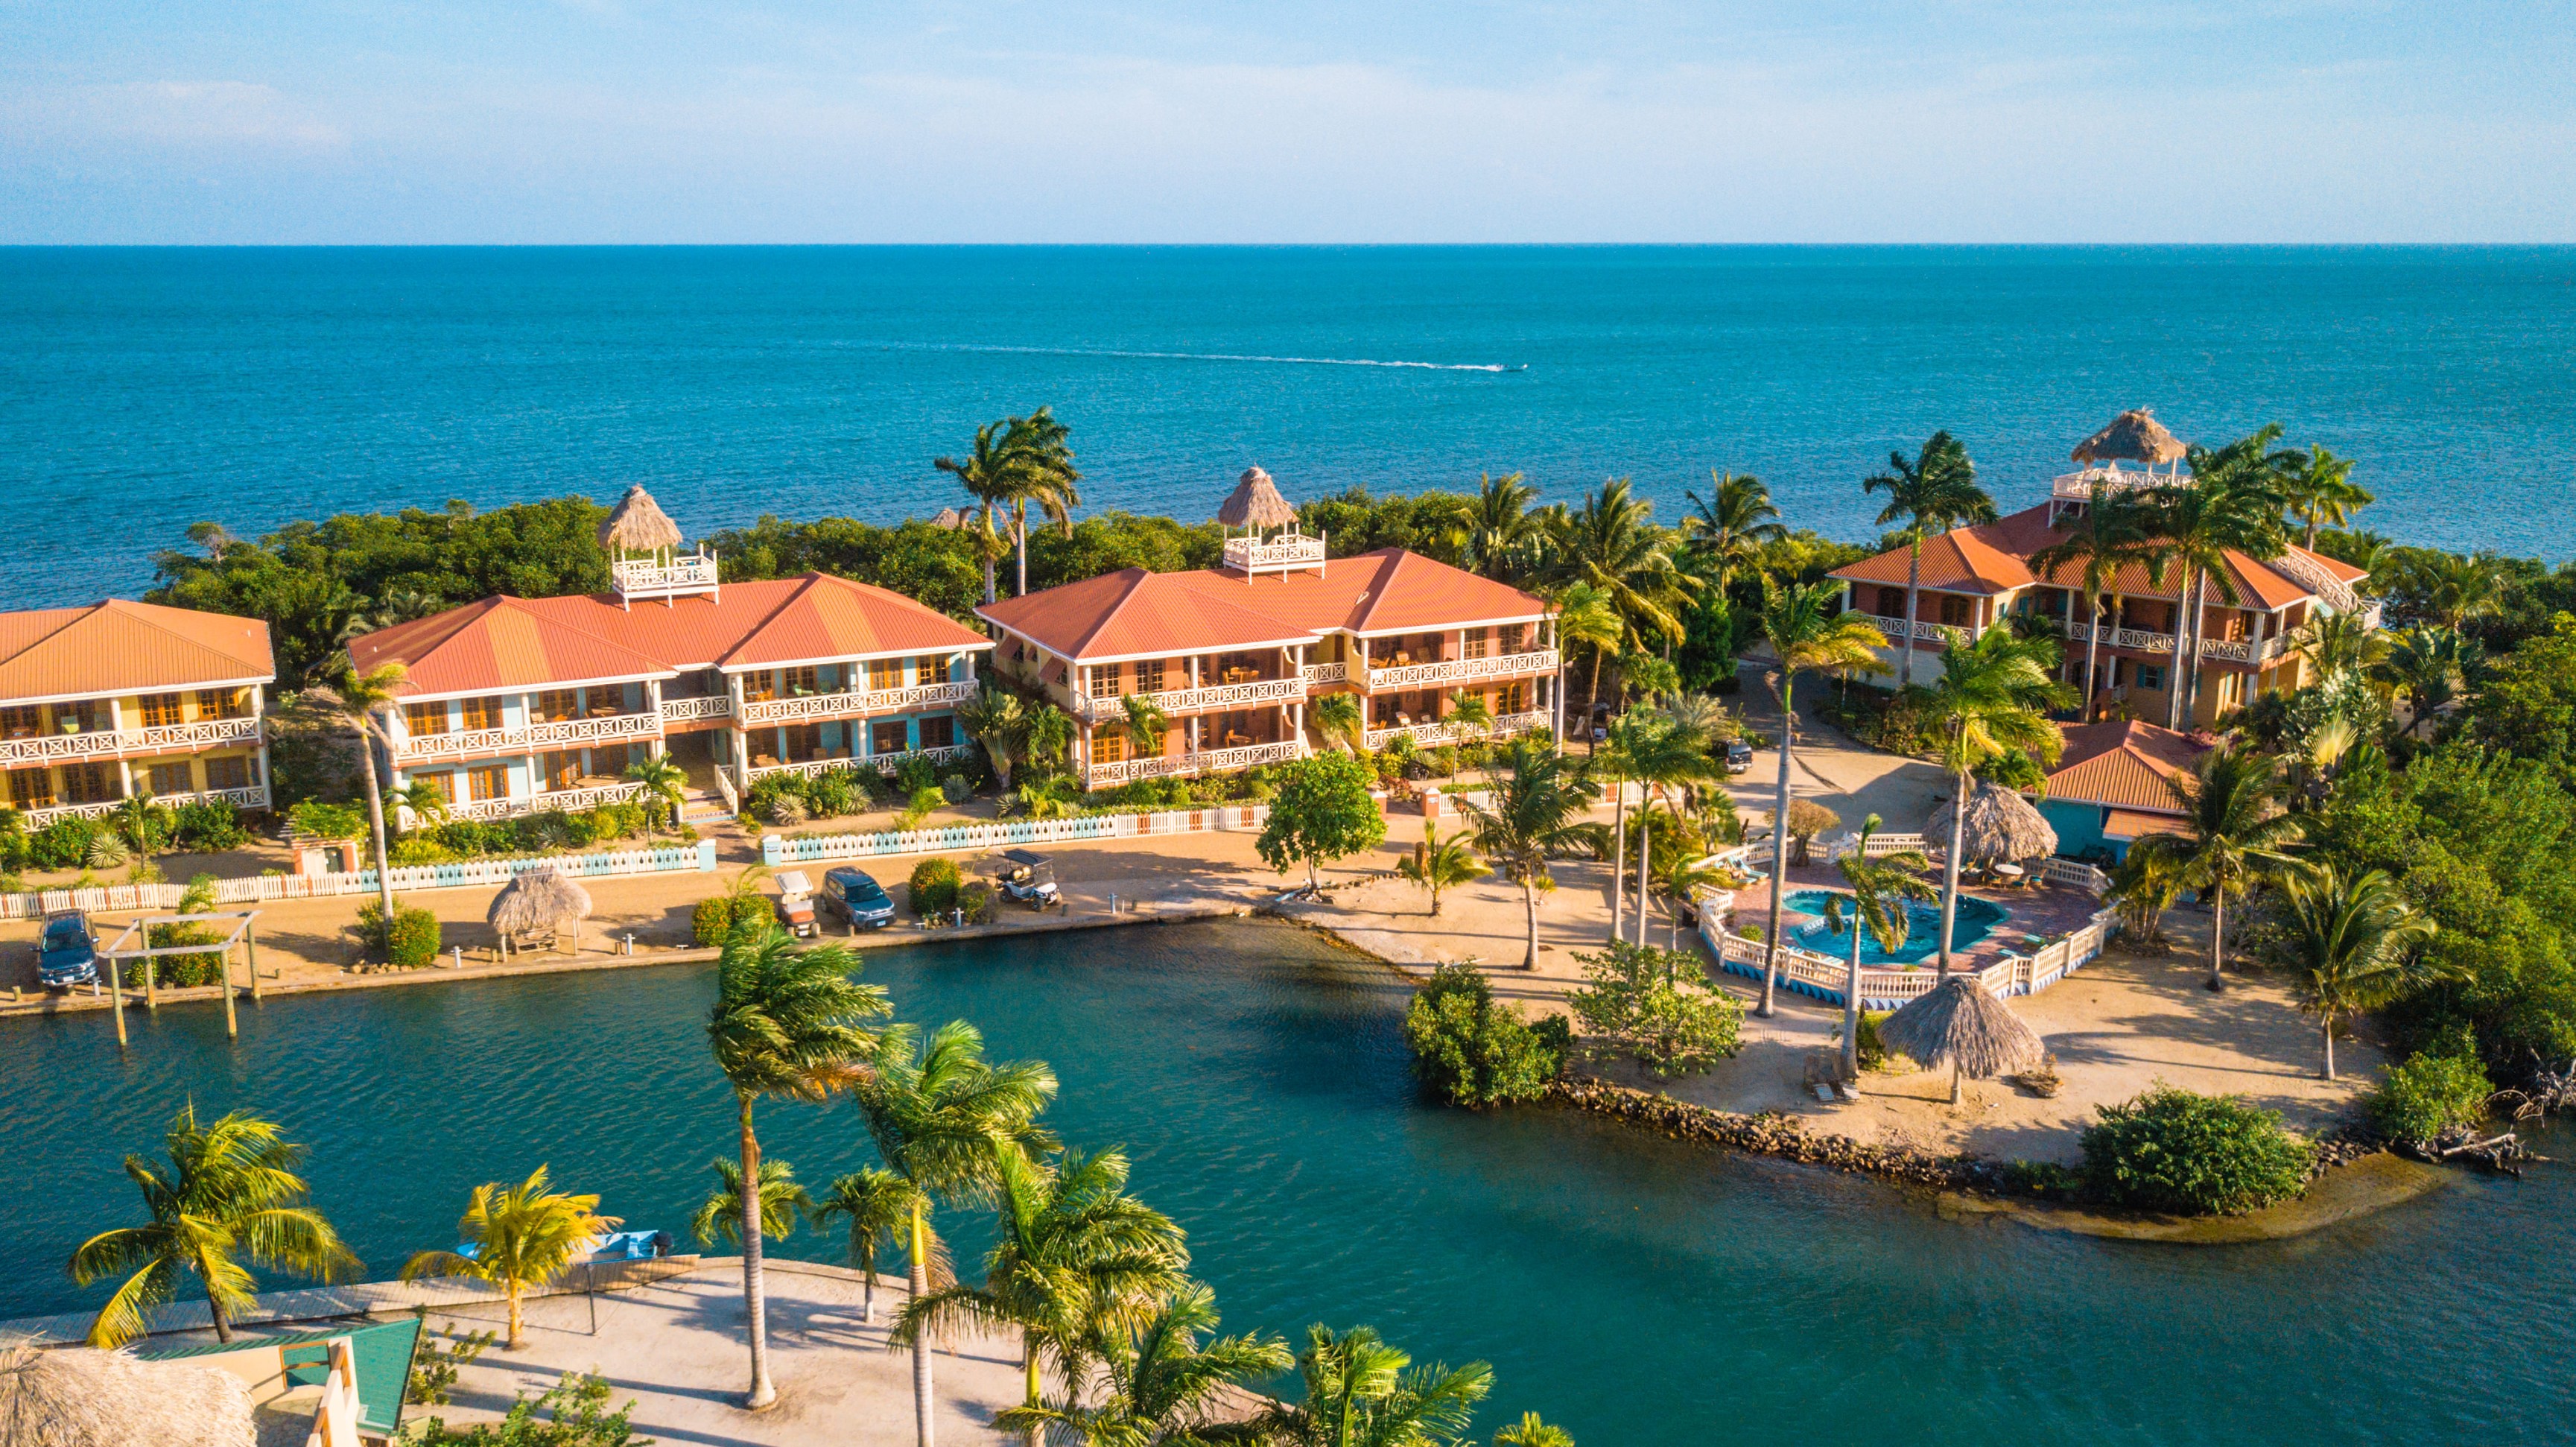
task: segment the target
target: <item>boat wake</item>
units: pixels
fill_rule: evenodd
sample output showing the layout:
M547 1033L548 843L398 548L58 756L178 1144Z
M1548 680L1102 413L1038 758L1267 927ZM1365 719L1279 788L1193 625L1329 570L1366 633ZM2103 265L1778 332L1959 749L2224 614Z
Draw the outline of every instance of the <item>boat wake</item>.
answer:
M871 343L879 350L897 350L1138 359L1181 360L1288 365L1394 368L1492 373L1526 372L1527 364L1461 364L1406 360L1327 358L1255 354L1219 354L1158 351L966 344L906 343Z

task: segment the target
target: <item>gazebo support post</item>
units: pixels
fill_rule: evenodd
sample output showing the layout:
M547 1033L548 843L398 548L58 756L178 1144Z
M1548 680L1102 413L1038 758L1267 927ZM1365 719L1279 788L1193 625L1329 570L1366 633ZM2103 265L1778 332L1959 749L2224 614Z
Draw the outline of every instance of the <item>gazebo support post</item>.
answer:
M124 1005L121 980L121 961L112 955L109 960L110 972L110 1001L120 1051L125 1050L129 1044L127 1028L123 1013Z
M256 953L255 926L245 925L245 945L250 976L251 994L255 1005L264 1003Z
M235 998L236 989L233 977L234 951L228 947L223 952L221 987L224 1004L228 1039L238 1039L238 1028Z

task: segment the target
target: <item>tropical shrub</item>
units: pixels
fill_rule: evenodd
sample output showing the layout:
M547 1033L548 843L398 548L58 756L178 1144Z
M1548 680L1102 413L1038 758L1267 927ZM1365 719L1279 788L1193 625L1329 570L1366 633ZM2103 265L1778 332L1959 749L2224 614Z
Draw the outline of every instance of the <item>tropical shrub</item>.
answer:
M1417 992L1407 1010L1403 1029L1417 1075L1425 1090L1453 1104L1477 1109L1538 1099L1562 1069L1571 1033L1562 1017L1549 1016L1532 1025L1513 1007L1495 1007L1488 978L1470 964L1443 964Z
M939 857L923 859L911 873L908 884L909 904L913 911L924 918L945 915L957 905L961 882L961 872L954 861Z
M734 895L719 894L700 901L694 907L692 913L692 938L699 947L710 948L722 945L729 932L737 904L742 902L752 908L760 907L760 900L738 901Z
M973 786L964 774L952 773L941 778L937 786L945 803L952 805L962 804L973 796Z
M27 839L27 862L35 868L52 870L85 867L95 841L103 832L95 820L75 817L60 818L38 830Z
M964 922L968 924L991 924L998 916L998 894L991 884L981 880L966 882L958 891L955 898L956 905L963 911Z
M2429 1049L2390 1069L2382 1083L2366 1098L2365 1107L2371 1124L2385 1139L2412 1144L2434 1141L2448 1129L2475 1127L2487 1117L2487 1102L2495 1088L2467 1039L2459 1038L2448 1048Z
M1586 1033L1619 1052L1632 1055L1659 1077L1703 1072L1740 1049L1741 1003L1709 986L1700 960L1693 954L1618 941L1600 953L1574 955L1591 984L1568 995L1568 1005Z
M1279 770L1280 787L1255 847L1260 858L1274 870L1285 872L1298 863L1306 866L1311 885L1318 865L1376 846L1386 837L1385 817L1368 791L1373 783L1368 765L1348 755L1328 752L1292 762Z
M419 968L434 963L441 942L440 925L433 911L396 904L390 929L380 905L371 901L360 908L358 930L368 947L387 962L402 968Z
M408 1447L639 1447L650 1439L636 1439L628 1422L633 1402L609 1413L610 1386L598 1377L567 1374L560 1384L532 1401L522 1391L501 1421L452 1428L435 1416L401 1438Z
M289 823L299 834L322 840L346 840L359 838L369 832L370 825L365 809L358 805L330 804L308 799L289 809Z
M2090 1192L2107 1203L2139 1210L2178 1215L2242 1214L2301 1194L2312 1162L2313 1148L2281 1127L2279 1113L2251 1106L2234 1097L2208 1096L2169 1086L2159 1086L2124 1104L2099 1107L2100 1120L2082 1133L2083 1173Z
M396 840L389 846L388 853L391 865L398 867L430 865L453 862L460 856L433 838L416 832Z
M908 754L899 761L894 777L899 792L908 798L916 796L924 790L936 790L939 786L938 768L932 760L919 754Z
M174 843L180 848L198 852L214 852L242 847L250 840L250 832L243 823L240 809L229 801L191 801L174 810Z
M814 815L824 817L838 816L857 812L866 799L851 770L834 770L812 777L804 791L805 802Z

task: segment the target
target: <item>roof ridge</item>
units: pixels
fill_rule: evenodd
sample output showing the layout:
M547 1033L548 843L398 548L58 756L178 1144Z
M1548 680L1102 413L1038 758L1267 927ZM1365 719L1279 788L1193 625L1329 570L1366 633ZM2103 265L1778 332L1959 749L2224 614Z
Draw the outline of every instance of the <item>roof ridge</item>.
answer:
M790 606L813 591L817 580L829 576L817 568L780 581L792 581L797 585L782 592L777 603L744 630L726 651L717 657L715 664L720 668L745 650L779 619Z
M105 610L115 599L105 599L91 605L77 605L60 611L66 615L60 626L49 630L28 642L25 646L1 658L0 665L14 662L53 641L67 630ZM39 613L57 610L28 610Z
M1099 575L1123 580L1124 584L1115 600L1083 635L1076 640L1069 656L1078 658L1086 651L1090 643L1102 633L1134 599L1137 593L1155 574L1140 566L1131 566L1111 574ZM1020 594L1024 598L1034 595Z

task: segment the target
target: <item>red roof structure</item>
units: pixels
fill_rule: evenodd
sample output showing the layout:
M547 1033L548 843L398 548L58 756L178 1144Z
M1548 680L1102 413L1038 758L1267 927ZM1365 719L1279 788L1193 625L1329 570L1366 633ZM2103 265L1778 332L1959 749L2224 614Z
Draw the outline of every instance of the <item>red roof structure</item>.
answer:
M2062 725L2063 749L2058 765L2046 775L2048 798L2168 816L2182 813L2168 781L2191 774L2210 746L2180 732L2136 721L2110 721L2086 725Z
M2066 564L2041 578L2027 560L2066 536L2050 524L2051 505L2044 503L1976 527L1956 529L1923 542L1920 587L1944 592L1995 595L2038 584L2071 588L2081 586L2082 565ZM2313 595L2313 591L2280 570L2238 552L2227 553L2229 578L2240 605L2274 610ZM2125 564L2105 586L2105 591L2131 597L2180 599L2182 569L2169 566L2158 581L2143 564ZM1906 585L1910 559L1906 549L1894 549L1834 571L1830 576L1845 581L1900 586ZM2360 569L2292 545L2289 551L2348 585L2368 575ZM2215 583L2207 583L2201 596L2211 606L2229 603Z
M27 701L107 696L133 692L269 682L276 675L267 623L255 619L120 600L109 600L85 607L0 613L0 699Z

